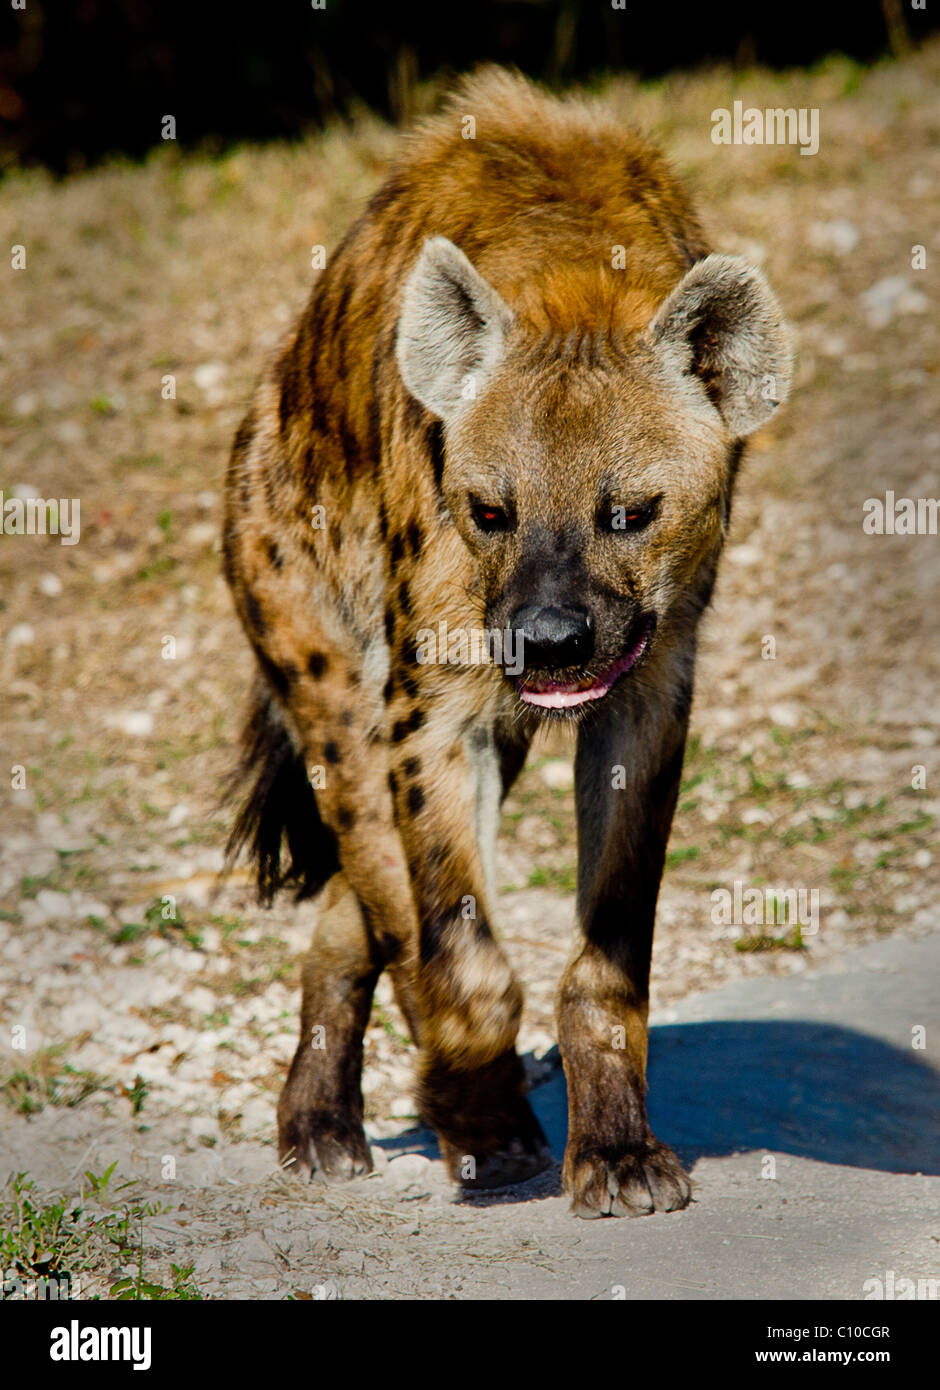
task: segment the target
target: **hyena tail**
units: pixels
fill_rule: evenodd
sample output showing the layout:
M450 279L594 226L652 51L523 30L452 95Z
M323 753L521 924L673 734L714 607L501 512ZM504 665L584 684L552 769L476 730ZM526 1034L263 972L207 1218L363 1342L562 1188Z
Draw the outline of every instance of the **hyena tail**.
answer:
M241 759L226 788L226 799L244 796L227 844L223 877L244 849L253 867L260 901L269 906L279 888L293 886L297 901L315 894L340 867L335 836L322 820L305 765L269 692L258 682L243 731ZM287 838L287 864L282 868L282 841Z

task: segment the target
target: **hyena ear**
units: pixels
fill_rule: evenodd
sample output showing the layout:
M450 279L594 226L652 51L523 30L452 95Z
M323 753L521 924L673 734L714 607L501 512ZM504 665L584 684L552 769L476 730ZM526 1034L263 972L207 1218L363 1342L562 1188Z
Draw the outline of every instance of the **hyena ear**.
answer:
M762 273L741 258L713 254L696 263L661 306L647 331L646 338L682 372L697 375L733 437L746 437L766 421L789 394L792 365L790 339L779 306Z
M446 238L439 236L427 240L403 290L396 349L400 373L408 390L434 414L447 421L463 401L471 399L505 354L505 339L515 315L461 251Z

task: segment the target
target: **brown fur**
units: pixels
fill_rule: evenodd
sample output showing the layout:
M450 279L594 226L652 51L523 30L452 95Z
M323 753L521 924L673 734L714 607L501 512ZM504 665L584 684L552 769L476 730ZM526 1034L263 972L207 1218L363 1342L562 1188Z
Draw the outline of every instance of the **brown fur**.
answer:
M548 98L518 78L491 69L464 82L441 115L412 137L401 162L330 260L292 337L263 378L233 447L223 535L226 573L261 672L246 766L256 785L232 842L253 847L266 893L293 876L303 893L331 881L304 972L301 1041L279 1108L281 1158L302 1170L346 1177L371 1165L361 1125L361 1041L377 974L387 967L420 1052L419 1097L454 1176L476 1187L521 1178L549 1161L543 1138L525 1098L515 1041L523 998L493 933L489 863L500 798L516 775L541 717L494 664L419 664L415 651L421 629L506 629L525 602L590 608L594 654L579 675L599 680L641 621L653 624L647 652L602 700L578 707L579 938L559 994L559 1032L572 1102L565 1182L582 1215L684 1205L690 1189L673 1154L649 1135L645 1107L647 981L656 898L678 783L691 695L696 623L708 600L726 527L741 438L786 393L786 348L773 301L756 272L711 256L685 194L657 150L594 107ZM658 511L643 535L619 536L603 528L604 509L652 498ZM471 497L502 505L506 494L515 526L496 537L476 530ZM461 403L452 395L458 375L476 387ZM612 789L611 768L628 768L628 786ZM281 829L287 832L292 864L280 868ZM461 138L463 116L475 116L476 138ZM326 1046L309 1046L315 1028L325 1029Z

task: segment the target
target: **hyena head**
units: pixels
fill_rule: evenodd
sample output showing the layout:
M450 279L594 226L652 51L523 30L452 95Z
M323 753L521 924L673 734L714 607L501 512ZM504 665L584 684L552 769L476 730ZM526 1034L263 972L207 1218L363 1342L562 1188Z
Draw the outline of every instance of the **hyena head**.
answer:
M639 330L598 332L576 329L546 334L510 307L455 245L441 237L428 240L404 289L397 350L402 379L410 392L444 422L445 454L442 487L449 513L475 561L485 626L522 635L524 668L513 677L521 700L540 711L568 713L604 696L627 673L686 632L707 602L728 520L732 485L743 438L760 426L787 396L791 355L779 308L761 273L740 259L713 254L695 264Z

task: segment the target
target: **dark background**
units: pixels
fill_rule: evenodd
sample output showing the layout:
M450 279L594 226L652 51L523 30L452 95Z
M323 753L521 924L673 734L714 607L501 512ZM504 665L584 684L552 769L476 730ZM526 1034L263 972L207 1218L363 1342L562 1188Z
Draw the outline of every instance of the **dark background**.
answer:
M159 141L162 115L175 115L180 146L222 148L230 141L296 137L333 117L347 117L362 103L398 121L411 117L418 82L438 74L462 71L487 58L515 64L533 76L551 81L585 79L605 71L625 69L646 77L720 61L776 67L811 64L836 51L867 62L915 43L937 25L940 2L928 0L928 11L914 11L909 0L791 0L784 5L735 0L720 5L626 0L622 10L605 0L329 0L317 11L308 0L258 0L248 5L169 0L27 0L21 12L4 0L0 13L0 166L40 162L63 174L117 152L138 158Z

